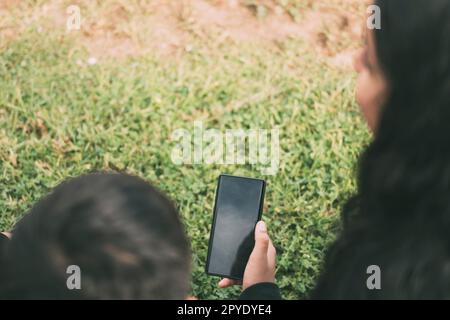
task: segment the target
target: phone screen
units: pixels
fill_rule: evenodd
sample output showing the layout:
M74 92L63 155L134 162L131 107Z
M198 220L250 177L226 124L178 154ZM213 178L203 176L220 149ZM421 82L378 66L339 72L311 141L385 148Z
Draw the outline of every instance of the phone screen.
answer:
M261 217L265 188L265 182L263 180L225 175L220 175L216 195L213 222L209 244L208 256L206 270L208 274L237 279L242 279L247 262L254 245L254 229L257 222Z

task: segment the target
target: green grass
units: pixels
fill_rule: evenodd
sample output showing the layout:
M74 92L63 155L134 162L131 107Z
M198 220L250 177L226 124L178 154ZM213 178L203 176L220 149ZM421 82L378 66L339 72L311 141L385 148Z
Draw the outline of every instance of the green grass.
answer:
M216 287L217 278L206 276L204 272L216 180L220 173L260 177L259 169L251 166L188 165L178 166L172 163L170 156L173 145L169 137L176 128L193 129L193 120L203 120L206 127L223 130L235 128L280 128L281 163L277 175L265 177L268 183L264 216L278 251L277 281L286 299L298 299L306 296L319 272L326 247L334 238L339 227L339 210L355 187L354 170L359 151L369 138L353 98L354 74L332 69L311 52L306 44L292 40L284 42L277 47L223 44L213 50L201 47L172 60L163 62L152 56L119 60L107 60L93 66L87 65L87 54L73 46L70 39L29 31L10 43L0 43L0 201L0 229L9 230L31 205L64 179L97 169L121 169L146 178L170 195L176 202L191 240L193 253L192 294L202 299L236 298L239 288L220 290Z

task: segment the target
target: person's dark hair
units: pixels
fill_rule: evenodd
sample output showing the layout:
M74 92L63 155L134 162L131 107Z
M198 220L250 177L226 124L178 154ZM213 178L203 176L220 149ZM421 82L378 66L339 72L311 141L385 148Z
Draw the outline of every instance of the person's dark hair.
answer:
M389 87L389 97L383 108L378 128L373 141L360 158L357 194L348 202L343 211L344 228L327 254L323 272L311 297L324 299L369 298L404 299L450 298L450 0L378 0L374 3L381 8L381 30L375 30L375 42L378 61L387 79ZM381 270L381 290L368 290L366 282L370 275L366 272L369 265L378 265Z
M5 298L56 299L78 298L85 299L184 299L189 291L190 258L189 245L177 212L173 204L164 195L142 179L130 175L111 173L95 173L71 179L55 188L53 192L35 205L31 210L17 225L13 232L13 236L6 253L8 282L3 294ZM81 273L81 290L69 290L66 283L69 276L66 272L69 265L79 266Z

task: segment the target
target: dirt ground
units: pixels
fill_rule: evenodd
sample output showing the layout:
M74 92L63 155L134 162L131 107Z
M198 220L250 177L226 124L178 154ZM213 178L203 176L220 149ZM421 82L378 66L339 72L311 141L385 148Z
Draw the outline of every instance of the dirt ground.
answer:
M38 5L30 5L24 0L1 0L0 5L0 35L6 39L13 39L30 26L36 26L38 32L47 32L57 29L70 33L77 43L86 47L92 57L99 59L106 57L118 58L155 52L162 56L168 56L184 50L189 51L196 44L201 43L206 46L217 45L226 41L267 45L276 44L289 38L306 40L317 53L326 57L330 63L338 67L347 68L351 66L351 57L360 42L363 19L365 13L364 2L353 0L299 0L304 6L299 12L299 16L295 19L274 0L252 1L262 5L251 5L245 0L168 0L133 1L109 0L100 1L84 0L75 1L59 0L37 1ZM66 31L67 8L70 4L80 6L81 20L81 30Z

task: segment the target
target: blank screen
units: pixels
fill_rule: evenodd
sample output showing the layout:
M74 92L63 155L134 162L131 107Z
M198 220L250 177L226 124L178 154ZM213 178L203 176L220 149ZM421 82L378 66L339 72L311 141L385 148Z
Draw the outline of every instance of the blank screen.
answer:
M254 228L259 218L260 208L262 203L264 188L264 181L255 179L227 176L220 176L216 197L215 216L215 223L210 244L209 263L207 269L208 273L242 279L246 264L254 245Z

